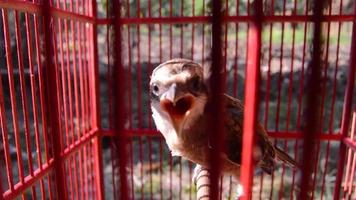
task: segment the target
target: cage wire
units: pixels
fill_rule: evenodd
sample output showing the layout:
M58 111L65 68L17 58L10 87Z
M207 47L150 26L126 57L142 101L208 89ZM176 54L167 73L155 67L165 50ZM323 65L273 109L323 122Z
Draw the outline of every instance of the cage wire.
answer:
M128 0L114 1L102 0L0 1L0 125L1 129L0 158L0 199L119 199L123 197L130 199L196 199L197 188L192 181L193 171L195 164L178 157L172 157L163 138L152 121L148 86L152 70L161 63L172 58L185 58L193 60L208 68L218 63L224 73L224 92L241 100L249 111L254 105L258 108L254 115L248 114L247 120L257 120L262 123L275 144L305 166L296 171L278 161L272 175L263 174L257 169L243 164L244 177L242 182L249 192L245 198L260 199L292 199L304 197L314 199L355 199L355 181L356 151L355 132L356 123L355 102L355 77L356 41L354 1L348 0L323 2L294 0L236 1L230 0L214 1L204 0L156 1ZM221 199L235 199L237 181L227 175L218 178L214 192ZM255 74L251 76L248 65L253 57ZM213 50L221 53L221 59L212 54ZM220 13L213 10L218 3L221 8ZM251 157L251 151L247 151L245 158ZM212 34L219 28L222 34ZM309 143L310 152L305 152ZM256 93L251 92L251 88L255 88ZM252 32L254 26L260 27Z

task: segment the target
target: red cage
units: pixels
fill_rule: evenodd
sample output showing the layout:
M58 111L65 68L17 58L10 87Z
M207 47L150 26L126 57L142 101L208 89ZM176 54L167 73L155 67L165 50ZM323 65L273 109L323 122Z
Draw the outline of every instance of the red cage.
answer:
M272 0L222 1L196 0L162 0L156 1L132 0L112 1L66 0L40 1L0 0L0 122L1 132L0 155L0 199L157 199L194 199L196 189L192 183L193 164L179 158L171 157L163 139L156 130L151 118L148 94L149 76L153 68L162 62L171 58L181 57L194 60L213 69L213 79L218 84L216 94L223 91L245 101L245 133L254 131L254 119L260 120L276 144L302 164L301 169L295 171L280 163L272 175L254 174L251 159L253 134L244 134L243 160L241 181L247 192L243 199L355 199L356 132L355 90L356 50L355 3L349 0L314 2L308 0L276 1ZM230 177L216 177L214 181L212 193L214 198L230 199L234 197L234 183ZM213 136L220 141L219 131Z

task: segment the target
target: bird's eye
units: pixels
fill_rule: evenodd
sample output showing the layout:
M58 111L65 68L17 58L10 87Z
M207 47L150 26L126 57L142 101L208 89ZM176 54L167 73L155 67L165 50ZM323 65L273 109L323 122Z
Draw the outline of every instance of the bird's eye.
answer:
M159 92L159 88L157 84L154 84L152 87L153 93L157 95Z

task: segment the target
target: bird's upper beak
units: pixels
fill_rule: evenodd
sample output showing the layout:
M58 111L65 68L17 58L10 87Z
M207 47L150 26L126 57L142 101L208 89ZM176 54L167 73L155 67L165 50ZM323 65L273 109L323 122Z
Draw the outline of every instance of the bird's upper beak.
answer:
M185 117L189 114L194 104L194 97L189 93L182 91L178 88L176 84L172 84L168 90L162 97L160 101L160 104L163 110L167 112L170 116L172 120L173 125L176 131L179 131L183 121L184 121Z

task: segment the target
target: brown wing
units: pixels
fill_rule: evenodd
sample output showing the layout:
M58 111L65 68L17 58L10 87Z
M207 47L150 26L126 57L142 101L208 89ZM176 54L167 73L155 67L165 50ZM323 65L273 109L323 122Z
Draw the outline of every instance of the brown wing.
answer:
M227 157L232 161L237 164L241 164L242 140L243 120L243 116L244 110L243 105L240 100L239 100L227 95L223 95L226 102L226 135L225 139ZM274 166L275 150L266 133L263 127L258 122L256 129L256 143L253 149L253 155L256 165L262 168L265 172L270 174L273 170Z

